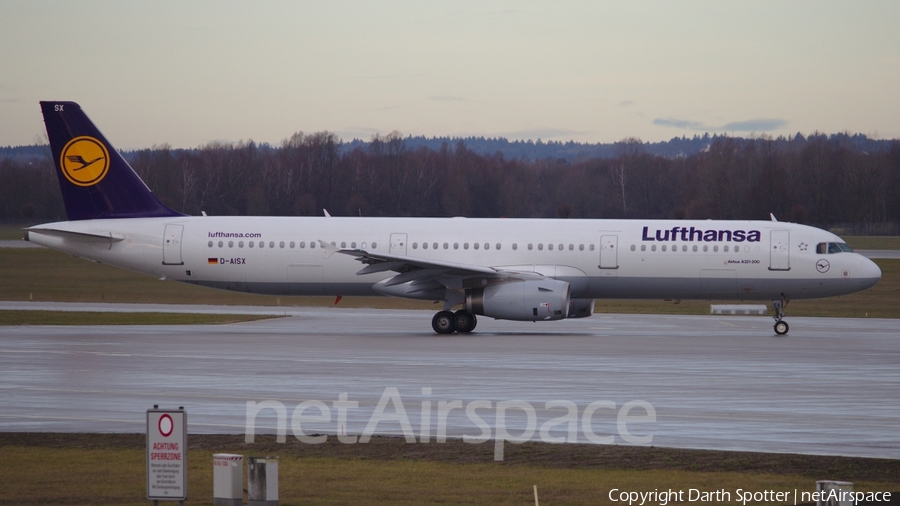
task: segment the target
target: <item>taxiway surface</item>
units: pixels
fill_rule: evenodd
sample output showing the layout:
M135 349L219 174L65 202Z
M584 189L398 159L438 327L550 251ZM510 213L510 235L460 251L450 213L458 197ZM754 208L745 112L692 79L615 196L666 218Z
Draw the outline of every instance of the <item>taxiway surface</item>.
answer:
M436 336L430 329L431 312L329 308L294 308L285 318L230 325L174 326L25 326L0 328L0 431L143 432L146 408L186 406L191 433L245 433L249 401L285 407L287 436L292 438L291 421L301 422L305 433L360 434L371 423L379 401L387 401L394 387L397 395L381 410L396 419L378 422L375 433L404 434L397 410L399 400L417 438L425 431L432 443L443 415L449 436L482 435L477 417L496 435L497 406L500 401L523 401L534 408L536 419L530 439L540 440L544 424L567 413L566 408L547 408L548 400L577 408L574 428L580 443L593 435L628 444L616 422L624 404L643 400L655 409L656 421L626 425L632 436L651 436L655 446L900 458L900 324L894 319L787 318L792 329L788 337L774 337L771 318L730 316L597 315L586 319L534 324L481 319L472 335ZM512 435L529 434L528 413L515 403L506 412L505 426ZM295 410L302 401L321 401L330 411L327 423L300 419ZM275 410L262 410L255 419L256 433L272 433L278 424ZM357 404L341 421L336 403L342 394ZM570 425L558 422L546 435L564 437ZM471 417L464 409L476 400L484 401ZM440 404L456 408L441 416ZM321 414L315 407L304 412L307 417ZM644 415L644 403L629 414Z

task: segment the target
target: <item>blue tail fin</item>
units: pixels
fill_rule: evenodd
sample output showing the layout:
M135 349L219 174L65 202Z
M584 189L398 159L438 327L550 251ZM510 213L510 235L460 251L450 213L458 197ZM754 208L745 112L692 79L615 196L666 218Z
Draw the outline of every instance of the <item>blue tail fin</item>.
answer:
M89 119L76 102L40 102L67 214L69 220L148 217L183 216L164 205L155 197L146 185Z

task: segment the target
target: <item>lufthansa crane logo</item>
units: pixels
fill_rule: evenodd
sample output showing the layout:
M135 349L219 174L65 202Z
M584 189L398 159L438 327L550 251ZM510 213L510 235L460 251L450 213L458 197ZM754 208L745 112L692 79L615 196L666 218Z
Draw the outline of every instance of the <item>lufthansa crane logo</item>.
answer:
M110 163L108 150L105 145L94 137L86 136L79 136L69 141L63 149L60 159L60 165L63 174L70 183L84 187L96 185L104 178L108 171Z

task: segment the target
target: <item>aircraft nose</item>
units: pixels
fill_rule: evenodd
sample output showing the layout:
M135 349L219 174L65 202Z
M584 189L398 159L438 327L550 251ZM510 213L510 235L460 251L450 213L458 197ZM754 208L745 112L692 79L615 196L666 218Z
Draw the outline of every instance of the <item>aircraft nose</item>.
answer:
M860 269L860 277L863 283L864 289L875 285L882 277L882 272L878 265L870 259L860 255L861 262Z

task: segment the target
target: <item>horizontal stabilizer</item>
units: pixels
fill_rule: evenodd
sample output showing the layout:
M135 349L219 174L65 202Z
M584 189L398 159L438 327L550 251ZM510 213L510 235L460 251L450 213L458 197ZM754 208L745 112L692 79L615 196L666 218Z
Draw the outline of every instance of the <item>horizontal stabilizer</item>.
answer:
M76 232L56 229L38 228L25 229L25 239L29 240L29 234L37 234L62 238L67 240L71 240L83 242L88 242L107 243L123 241L125 237L113 235L111 232L106 234L94 233Z

